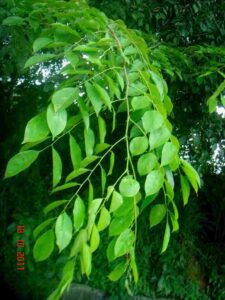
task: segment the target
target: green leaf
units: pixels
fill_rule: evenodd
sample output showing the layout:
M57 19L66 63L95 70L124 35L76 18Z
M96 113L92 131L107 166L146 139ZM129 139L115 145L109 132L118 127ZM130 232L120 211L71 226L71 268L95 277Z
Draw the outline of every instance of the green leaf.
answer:
M43 229L44 229L50 224L54 221L54 218L49 218L51 219L46 220L39 225L34 229L33 234L34 239L38 238L37 237Z
M48 213L57 207L62 205L63 204L67 203L69 201L67 200L58 200L56 201L55 201L51 203L44 208L44 214L47 214Z
M88 82L87 83L86 81L85 86L87 93L89 99L92 105L97 116L98 116L100 111L101 111L102 106L102 102L98 92L95 87Z
M222 93L225 88L225 79L219 86L213 94L208 100L207 103L209 106L209 112L211 113L215 111L217 105L217 101L216 98Z
M106 182L107 178L106 173L103 167L101 165L101 181L102 195L104 195L105 188L106 186Z
M85 125L85 128L88 129L89 127L90 120L89 119L89 114L88 109L85 103L81 97L78 97L77 102L78 102L80 111Z
M147 96L136 96L138 97L134 97L131 102L132 108L135 110L143 109L150 106L151 102L149 97Z
M91 235L90 244L90 249L91 253L95 252L99 246L100 242L100 237L99 232L95 224L94 223Z
M163 126L164 121L163 117L158 111L152 110L145 112L145 113L142 118L142 120L143 126L146 132L152 132L158 129Z
M190 194L190 187L189 183L186 178L187 177L182 176L181 174L180 176L181 186L182 190L183 202L185 206L188 202L188 201Z
M89 128L84 130L85 147L86 154L87 156L91 156L93 154L93 150L95 143L95 136L93 131Z
M106 128L106 124L104 120L104 119L99 116L98 119L99 132L100 142L102 144L104 144L105 140L106 132L107 134Z
M76 69L79 62L79 58L78 57L75 53L71 52L67 52L65 55L66 58L70 63L74 69Z
M60 182L62 175L62 162L60 157L58 153L54 148L55 147L52 147L52 151L53 167L53 187L54 187Z
M69 139L70 151L70 155L72 163L74 169L79 169L79 168L81 164L82 158L82 154L81 149L76 140L71 134Z
M111 216L109 212L105 207L106 206L102 207L100 214L99 220L97 226L99 232L104 230L105 228L109 226L111 220Z
M156 71L150 70L149 71L150 73L152 78L155 83L159 93L161 101L162 100L164 99L164 83L163 78L159 75L161 74L154 72Z
M56 243L58 246L60 252L68 246L72 238L72 228L73 228L71 219L70 218L66 212L65 212L61 214L60 214L56 221L55 229L56 237Z
M55 92L52 97L52 103L54 107L55 112L57 112L65 109L69 106L74 103L74 102L79 96L79 88L67 87L66 88L62 88L62 89Z
M126 271L127 267L127 264L125 260L124 262L122 262L116 266L112 272L108 275L108 277L111 281L115 281L119 280Z
M131 253L131 259L130 264L133 274L135 284L139 283L138 282L138 278L139 278L137 266L134 253L134 250L132 250Z
M76 256L79 252L81 252L83 246L87 241L87 230L85 229L81 229L75 239L73 244L71 248L70 257Z
M66 110L62 110L57 112L55 112L52 104L51 103L48 107L47 112L47 120L48 126L54 138L61 133L65 129L67 122L67 114Z
M35 261L41 261L45 260L50 256L54 249L54 243L55 239L53 229L49 230L39 237L36 242L33 249L33 254Z
M140 185L137 181L133 179L129 176L127 176L123 178L120 183L119 188L121 195L125 197L132 197L136 195L139 191L140 187Z
M46 114L47 113L43 112L34 117L30 120L29 121L26 126L25 131L23 143L32 143L43 140L44 139L48 136L49 132L49 130L46 118Z
M157 225L162 222L162 221L166 215L167 210L165 205L163 204L157 204L153 206L150 212L150 227L152 227Z
M114 152L111 151L110 158L110 165L109 170L107 174L109 176L110 174L111 176L114 168L115 160L115 156Z
M176 146L172 143L170 142L166 142L168 143L164 144L162 151L161 161L161 165L164 166L170 164L174 159L178 152L178 150Z
M123 204L118 208L117 209L114 213L114 216L119 217L125 216L126 215L130 213L132 209L133 212L134 206L136 199L133 198L135 197L124 197L123 200ZM136 196L137 197L138 193Z
M147 175L145 183L145 191L147 196L150 195L154 194L159 192L159 191L163 185L164 179L164 174L162 170L156 170L152 171Z
M171 135L171 133L167 127L165 126L162 127L150 133L149 143L150 145L151 150L152 150L162 145L167 142Z
M78 196L75 201L74 204L73 213L74 225L75 231L79 231L79 229L83 226L85 218L85 206L83 200Z
M137 168L140 175L142 176L147 174L151 171L156 167L158 166L158 161L156 155L152 153L148 153L141 156L138 161Z
M83 265L85 274L86 274L88 278L90 274L91 274L92 264L92 256L90 248L86 243L84 243L82 249L82 254L81 258Z
M130 250L133 245L135 241L135 236L132 230L129 228L122 232L117 239L116 243L115 244L114 250L115 252L115 256L118 257L125 255L125 254L130 252Z
M109 144L103 143L105 144L97 144L94 151L96 155L97 154L98 154L104 151L110 147L110 144Z
M114 250L115 244L117 240L115 237L114 239L112 239L108 245L106 253L107 254L107 258L109 262L113 261L116 257L115 258L115 254Z
M123 203L123 199L121 195L116 191L113 191L113 192L110 208L110 212L113 212L119 208Z
M118 235L124 231L126 229L130 227L133 221L134 215L133 210L132 210L126 215L121 217L117 217L113 218L112 222L110 223L109 230L109 236L114 236Z
M179 230L179 224L177 219L174 215L174 214L170 212L170 217L173 228L173 232L175 232Z
M37 64L39 64L39 63L48 61L56 57L56 55L52 54L37 54L33 56L28 59L25 64L24 68L28 68Z
M52 42L53 42L53 40L47 37L41 37L39 38L38 38L35 40L33 44L33 48L34 52L36 52L42 49L48 45Z
M148 146L148 141L147 137L135 137L135 138L131 140L130 145L130 149L131 153L133 156L142 154L143 153L147 150Z
M96 83L95 82L94 86L96 90L99 95L100 98L103 102L109 109L110 110L111 110L111 106L112 106L110 97L109 96L105 89L101 87L101 86Z
M24 19L18 16L10 16L3 20L2 25L12 26L19 25L23 25L24 23Z
M75 170L70 173L66 178L66 182L71 181L71 180L76 178L84 174L89 171L91 170L84 168L80 168L77 170Z
M161 254L166 251L167 248L169 243L170 237L170 227L168 222L167 221L164 235L163 243L162 247Z
M29 167L37 158L39 154L39 151L32 150L28 150L26 151L20 152L11 158L8 163L6 169L5 173L4 178L8 178L16 175Z
M117 72L116 73L116 77L121 89L122 92L124 89L124 80L121 74Z
M97 156L91 155L93 156L89 156L83 159L80 165L81 165L82 168L84 168L89 165L93 162L97 160L98 158L99 160L99 156Z
M191 172L189 173L193 175L191 176L196 179L195 180L197 181L199 188L200 186L200 178L198 173L191 165L191 164L186 161L182 159L181 158L182 165Z
M151 203L155 200L158 195L158 193L151 195L146 197L143 202L141 206L141 211L142 211Z
M57 187L52 190L52 194L63 190L71 188L77 186L81 185L80 184L76 182L72 182L68 183L61 185Z

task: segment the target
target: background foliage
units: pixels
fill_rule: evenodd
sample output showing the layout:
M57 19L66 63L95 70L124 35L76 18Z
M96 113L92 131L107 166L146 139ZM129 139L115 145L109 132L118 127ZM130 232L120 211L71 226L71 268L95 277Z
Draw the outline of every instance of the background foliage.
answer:
M158 2L134 1L115 2L100 1L89 3L104 11L112 19L122 18L129 27L140 29L151 50L150 59L156 67L162 69L169 87L169 94L173 101L174 108L171 119L182 146L181 153L191 160L201 175L203 186L197 198L192 192L188 207L180 210L180 231L173 237L171 246L163 256L158 255L162 238L155 229L149 231L148 213L143 214L138 224L137 261L140 272L140 279L137 287L132 287L132 292L145 295L172 296L183 299L224 299L224 292L224 206L224 120L220 114L215 112L209 116L206 102L223 80L224 57L223 38L224 30L223 1L205 1L203 6L202 1L170 1ZM36 164L15 179L2 183L1 203L2 209L2 238L4 245L2 255L4 259L5 280L15 288L22 299L40 299L49 294L61 276L60 272L65 262L65 258L52 257L47 268L44 262L37 267L32 256L33 237L31 232L43 219L42 208L47 205L51 181L50 174L51 164L49 153L43 155L41 164ZM13 155L23 137L23 131L28 120L45 106L45 98L50 95L61 78L57 71L58 67L48 63L44 64L45 69L51 69L51 76L47 77L39 70L24 73L23 67L26 60L32 53L31 44L34 38L29 30L25 34L21 28L1 26L1 67L2 71L1 86L3 97L1 104L1 117L5 130L1 132L3 141L1 145L3 150L2 165ZM102 255L104 247L103 243L94 261L96 266L88 284L99 287L113 295L114 299L125 299L126 284L123 279L117 284L109 282L101 270L109 269ZM20 275L6 271L14 267L15 243L16 237L15 228L18 223L25 223L27 230L27 271ZM17 8L10 1L2 2L1 19L5 19L9 15L18 13ZM175 195L178 206L182 207L180 190ZM77 281L86 282L77 271L75 276ZM44 285L47 278L51 284L48 286ZM221 107L222 97L216 104ZM44 294L40 296L40 287ZM61 144L62 150L67 146ZM21 281L25 283L21 289Z

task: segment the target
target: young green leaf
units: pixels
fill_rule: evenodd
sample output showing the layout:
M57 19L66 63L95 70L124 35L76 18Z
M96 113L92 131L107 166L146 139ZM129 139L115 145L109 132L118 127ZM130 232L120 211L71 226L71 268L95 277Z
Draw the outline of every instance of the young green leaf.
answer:
M77 186L81 185L80 184L76 182L68 182L70 183L66 183L57 187L53 189L51 193L53 194L54 193L67 189Z
M173 227L173 232L175 232L179 230L179 224L177 219L174 215L174 214L170 212L169 216L170 215L171 222Z
M65 129L67 122L67 114L66 110L63 110L55 112L52 104L51 103L48 107L47 112L47 120L48 126L54 138L58 135Z
M87 244L88 243L84 243L82 249L82 254L81 258L84 269L85 274L86 274L88 278L91 273L92 265L92 256L90 248Z
M163 117L158 111L152 110L145 112L145 113L142 118L142 120L143 126L146 132L152 132L158 129L163 126L164 121Z
M90 244L90 249L91 253L95 252L99 246L100 242L100 237L98 229L94 223L91 235Z
M140 184L134 179L129 176L127 176L123 178L120 183L119 188L121 195L125 197L131 197L135 196L138 192L140 188Z
M43 112L34 117L30 120L29 121L26 126L25 131L23 143L32 143L43 140L44 139L48 136L49 132L49 130L46 117L46 113L44 112Z
M64 88L55 92L52 97L52 102L54 109L55 112L61 111L66 109L69 106L74 103L74 102L79 96L79 88L67 87L65 88Z
M110 158L110 165L109 170L107 174L109 176L110 174L111 176L114 168L115 160L115 156L114 152L111 151Z
M55 201L51 203L44 208L44 210L43 210L45 215L57 207L68 202L68 200L59 200Z
M156 226L157 225L162 222L162 221L166 215L167 209L166 211L166 206L163 204L157 204L153 206L150 212L150 227Z
M86 154L87 156L91 156L93 154L93 150L95 143L95 136L93 131L89 128L84 130L85 147Z
M102 101L109 109L110 110L111 110L111 106L112 106L110 97L109 96L105 89L101 87L101 86L96 83L95 82L94 86L96 90L99 95L99 96Z
M138 278L139 278L137 266L135 258L134 250L132 248L131 253L131 259L130 264L132 271L134 279L135 284L139 283L138 282Z
M49 218L51 219L48 219L43 222L34 229L33 234L34 239L36 239L40 232L44 229L50 224L54 221L54 218Z
M115 252L114 250L115 244L117 240L117 238L113 238L115 239L112 239L108 245L106 253L108 261L110 262L112 261L116 258L115 256Z
M89 156L83 159L81 162L80 166L83 168L84 168L89 165L93 162L97 160L98 158L99 160L99 156L97 156L91 155L93 156Z
M24 68L28 68L37 64L39 64L39 63L48 61L56 57L56 55L54 54L37 54L33 56L28 59L25 64Z
M75 239L73 244L71 248L70 257L74 257L75 256L80 252L81 252L83 246L87 241L88 237L87 236L87 230L85 229L81 229Z
M76 140L71 134L69 140L70 149L70 153L71 159L73 166L74 169L79 169L80 165L81 165L82 155L81 149Z
M183 202L185 206L188 202L188 201L190 194L190 185L188 181L185 176L180 175L181 186L182 190Z
M85 86L87 93L89 99L92 105L97 116L98 116L100 111L101 111L102 106L102 102L98 92L95 87L88 82L87 83L86 81Z
M80 168L77 170L75 170L70 173L66 178L66 182L71 181L71 180L80 176L84 174L89 171L91 170L84 168Z
M164 235L163 243L162 247L161 254L166 251L167 248L169 243L170 237L170 227L168 222L167 221Z
M24 23L24 19L18 16L12 16L5 18L2 23L2 25L12 26L19 25L23 25Z
M130 252L130 250L133 245L135 240L135 236L132 230L129 228L122 232L117 239L116 243L115 244L114 250L115 252L115 256L118 257L125 255L125 254Z
M77 103L78 101L80 111L85 125L85 128L88 129L89 127L90 122L89 117L88 107L87 106L84 101L81 97L78 97L77 99Z
M147 150L148 146L148 141L147 137L135 137L135 138L131 140L130 145L130 150L132 155L134 156L139 155L143 153Z
M115 281L119 280L126 271L127 267L127 265L126 261L124 261L122 262L116 266L112 272L108 275L108 277L111 281Z
M123 203L123 199L121 195L116 191L113 191L111 203L110 208L110 212L113 212L119 208Z
M104 230L105 228L109 226L111 220L111 216L109 212L105 207L106 206L102 207L100 214L99 220L97 226L99 232Z
M33 44L33 48L34 52L36 52L42 49L48 45L52 42L53 42L53 40L47 37L41 37L39 38L38 38L35 40Z
M34 246L33 250L33 254L35 261L43 261L47 259L50 256L54 249L54 244L55 238L54 233L52 229L50 229L38 238Z
M113 218L112 222L110 223L109 230L109 236L114 236L118 235L131 226L131 225L133 221L134 215L133 210L132 210L128 212L127 215L121 217L117 217Z
M56 243L58 246L60 252L68 246L71 240L72 236L72 228L73 228L71 219L70 218L66 212L60 214L56 221L55 228L56 239Z
M161 188L163 186L164 178L164 174L162 170L155 170L153 171L152 171L147 175L145 183L145 191L147 196L150 195L157 193Z
M104 120L104 119L99 116L98 119L99 132L100 142L102 144L104 144L105 140L105 137L107 132L106 131L106 124Z
M143 109L150 106L151 105L151 101L149 97L147 96L138 96L133 98L131 103L132 107L134 110L138 110Z
M73 214L74 223L75 231L79 231L79 229L83 226L85 218L85 206L83 200L78 196L75 201L74 203Z
M20 152L11 158L8 163L6 169L4 178L7 178L12 177L16 175L29 167L37 158L39 154L39 151L32 150L28 150L26 151Z
M176 146L172 143L170 142L166 142L168 143L164 144L162 151L161 164L163 166L170 164L174 159L178 152L178 150Z
M104 195L106 184L106 182L107 178L106 173L103 167L101 165L101 181L102 195Z
M158 161L156 155L152 153L146 153L148 154L144 154L139 158L137 166L138 171L141 176L145 175L149 173L156 167L158 166Z
M116 77L121 89L122 92L124 88L124 80L122 76L119 72L116 72Z
M171 133L167 127L166 126L162 126L162 127L150 133L149 142L151 150L152 150L162 145L167 142L171 135Z
M200 178L198 173L191 165L191 164L186 161L182 159L181 160L182 164L185 168L189 170L192 175L193 179L194 177L197 182L199 187L200 187Z
M53 146L52 148L52 152L53 168L53 187L54 187L60 182L62 175L62 162L60 157L58 153L54 148Z

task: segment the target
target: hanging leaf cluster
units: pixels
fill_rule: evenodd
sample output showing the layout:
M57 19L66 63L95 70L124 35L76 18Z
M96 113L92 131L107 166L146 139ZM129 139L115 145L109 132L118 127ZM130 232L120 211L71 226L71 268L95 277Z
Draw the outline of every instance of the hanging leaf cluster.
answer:
M115 266L107 277L115 282L128 270L132 270L134 281L138 282L138 268L135 261L135 245L137 238L137 221L143 210L149 210L149 222L151 228L159 224L164 226L161 253L167 249L171 234L179 228L179 215L174 196L175 187L182 190L184 205L188 202L191 185L197 194L200 181L198 174L190 164L179 157L179 143L173 132L173 127L169 120L172 109L172 103L168 93L168 87L159 70L151 62L147 45L139 33L129 29L120 21L111 21L102 13L78 1L43 1L34 3L30 13L25 19L18 16L4 21L5 26L25 26L24 24L34 21L37 15L42 21L33 44L33 56L27 60L25 67L35 71L36 65L51 61L59 64L63 79L50 98L46 100L46 109L31 119L26 125L22 150L9 160L5 173L5 178L14 176L26 169L38 158L41 162L41 152L51 149L52 169L52 193L61 195L58 200L50 203L44 210L45 220L34 231L35 244L33 251L35 261L45 261L57 248L59 254L68 250L68 261L65 266L62 278L57 288L48 299L59 299L66 288L72 282L75 263L80 266L82 273L88 277L91 275L93 253L98 250L104 231L108 233L106 254L110 265ZM65 175L64 167L65 155L71 160L71 171ZM67 140L67 149L65 154L60 147L60 142ZM174 174L179 174L180 182L174 179Z

